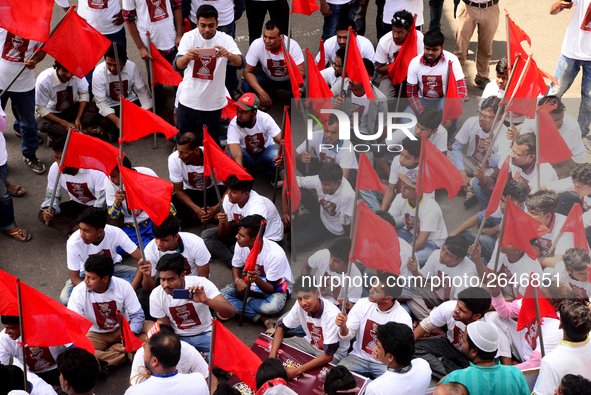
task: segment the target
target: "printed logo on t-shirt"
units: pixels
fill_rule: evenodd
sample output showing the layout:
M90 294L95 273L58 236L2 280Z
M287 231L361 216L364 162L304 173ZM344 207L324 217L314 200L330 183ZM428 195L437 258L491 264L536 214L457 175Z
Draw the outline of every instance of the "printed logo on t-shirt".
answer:
M91 193L88 187L87 183L76 183L67 181L66 184L68 192L72 194L77 200L84 204L87 204L92 201L96 200L95 196Z
M336 204L333 202L326 200L323 197L319 202L321 207L326 211L329 216L336 216L337 213L336 208Z
M536 244L540 247L540 256L543 257L547 257L552 244L552 240L547 239L543 238L540 238L536 240Z
M335 157L327 155L326 153L320 152L319 155L320 159L320 163L324 164L325 163L335 163Z
M201 189L201 191L204 187L204 181L205 177L204 177L203 173L193 172L189 172L187 173L188 177L188 184L197 189ZM207 188L209 188L212 184L212 182L210 178L208 176L207 181Z
M358 120L361 120L363 116L365 108L366 107L355 102L351 103L351 110L350 117L351 125L353 125L354 118L354 114L357 113L358 115Z
M415 217L409 213L405 213L405 222L407 231L412 232L413 232L414 226L414 221ZM418 225L417 234L417 238L420 233L420 217L418 220L417 227Z
M169 311L179 330L186 330L201 324L201 322L193 304L189 303L184 305L179 306L169 307Z
M525 329L525 339L528 345L530 346L532 350L535 350L537 345L538 331L538 327L536 323L536 318L534 318L527 326Z
M589 298L587 291L583 288L575 285L571 282L569 282L573 290L573 298L578 299L583 299L588 300Z
M264 137L262 133L255 133L257 134L250 135L246 135L245 138L245 143L247 151L253 153L258 153L263 151L265 147L264 148L265 142Z
M264 267L264 265L261 265L257 263L255 265L255 271L256 271L258 276L262 278L266 278L266 273Z
M213 80L213 75L216 67L217 59L216 57L206 56L194 60L193 71L193 78L208 80Z
M422 77L423 97L427 98L432 99L442 98L444 96L443 89L442 75L423 75Z
M460 351L462 351L462 345L463 341L462 339L462 335L464 331L461 329L456 325L453 330L453 338L452 345L453 345Z
M88 0L88 4L89 8L96 9L107 9L108 7L108 0Z
M168 0L146 0L146 1L151 22L157 22L164 19L168 18L168 13L165 1Z
M437 277L441 280L439 282L439 286L432 288L437 295L440 300L444 300L446 301L450 300L451 290L451 278L444 273L438 269Z
M530 180L523 178L521 173L519 170L515 169L513 172L512 176L513 180L520 182L522 182L528 187L528 191L532 192L531 191L531 189L529 185Z
M517 294L519 295L515 295L515 293L511 284L509 284L509 281L513 275L513 273L507 268L505 264L502 264L497 274L499 277L502 273L508 281L506 286L501 288L511 296L511 297L516 298L520 298L521 296L518 290Z
M56 104L56 111L63 111L65 110L74 104L74 99L72 86L68 86L63 90L56 92L57 99Z
M480 137L480 136L476 135L475 138L475 148L473 153L472 156L477 162L481 164L483 160L486 153L485 145L486 139ZM489 166L489 162L488 159L485 166Z
M235 213L233 215L234 222L237 224L243 217L241 214Z
M372 320L368 319L365 326L361 349L367 353L372 354L374 348L377 344L377 336L376 332L378 324Z
M30 370L34 372L37 372L47 368L55 364L56 362L51 353L48 347L26 347L25 352L26 363Z
M323 350L323 332L322 327L315 326L312 322L307 322L306 324L310 334L310 341L312 345L320 350Z
M117 306L115 301L109 301L107 302L96 302L92 303L94 312L95 313L96 323L98 327L105 330L109 330L113 329L117 326L118 322L116 314Z
M271 76L279 78L284 77L287 75L284 70L285 63L284 59L275 60L277 59L267 59L267 69L268 69Z
M185 263L184 268L184 272L182 272L186 275L191 275L192 271L191 265L189 263L187 259L188 258L184 258Z
M341 288L340 281L337 286L333 287L331 280L332 276L327 272L322 276L321 283L319 288L321 295L326 298L332 298L337 299L340 293Z
M100 255L104 255L109 257L112 258L112 255L110 250L108 249L104 249L98 252L93 254L89 254L89 258L91 256Z
M2 52L2 59L12 62L20 63L24 62L25 58L25 54L29 46L29 40L19 36L12 34L14 33L7 32L6 38Z
M114 100L118 101L120 96L127 97L128 97L128 80L124 80L122 81L123 87L123 92L120 88L119 81L114 81L109 83L109 96Z

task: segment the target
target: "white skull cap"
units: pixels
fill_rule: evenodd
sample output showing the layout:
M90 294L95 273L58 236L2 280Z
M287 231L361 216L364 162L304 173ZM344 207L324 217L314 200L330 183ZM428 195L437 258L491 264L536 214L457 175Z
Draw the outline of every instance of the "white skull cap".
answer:
M467 326L467 332L470 339L479 349L485 352L495 352L498 348L499 336L498 332L496 328L490 324L483 321L477 321L472 323Z

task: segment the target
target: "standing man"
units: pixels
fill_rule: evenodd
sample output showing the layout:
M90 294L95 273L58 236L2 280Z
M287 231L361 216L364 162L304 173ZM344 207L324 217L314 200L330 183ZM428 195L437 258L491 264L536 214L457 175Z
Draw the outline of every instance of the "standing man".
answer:
M77 13L84 19L94 28L111 41L119 44L126 49L126 33L123 25L124 19L119 0L78 0L78 6ZM91 85L92 78L89 82Z
M250 46L254 41L260 37L266 15L268 10L270 19L278 21L284 26L288 26L290 9L287 0L246 0L246 14L248 23L249 41Z

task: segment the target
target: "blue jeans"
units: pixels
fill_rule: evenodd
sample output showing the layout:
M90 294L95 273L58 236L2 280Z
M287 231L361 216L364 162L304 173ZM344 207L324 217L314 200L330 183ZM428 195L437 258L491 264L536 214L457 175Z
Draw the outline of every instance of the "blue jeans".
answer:
M179 336L180 340L185 342L189 344L195 348L200 352L205 353L207 357L205 362L209 362L210 349L211 339L211 330L206 332L192 336Z
M243 166L248 169L256 167L264 167L266 175L270 180L274 180L275 175L277 167L272 159L277 156L279 151L279 146L273 144L265 148L262 152L255 154L249 153L246 149L242 148L243 162Z
M384 194L379 191L363 190L359 190L359 194L368 206L373 212L380 210L381 206L381 202L383 198Z
M488 206L491 196L492 193L488 191L485 191L484 188L479 185L478 179L474 178L473 178L471 182L471 185L473 189L482 208L482 209L486 209Z
M125 280L131 284L136 273L136 268L118 263L119 264L114 264L114 276ZM69 278L65 284L65 285L60 294L60 301L63 305L67 306L71 293L75 286L73 284ZM80 277L84 280L85 276L84 272L80 272Z
M7 231L13 229L16 225L14 221L14 210L13 201L11 196L7 188L7 180L8 170L7 163L0 166L0 231Z
M336 26L338 22L341 18L351 18L353 10L352 3L354 2L349 2L351 3L338 5L328 3L331 10L331 14L327 17L324 17L323 33L321 39L326 40L332 36L336 35Z
M153 240L154 238L152 230L153 221L149 219L143 222L138 223L140 230L140 235L142 239L143 247L145 248L149 242ZM136 230L134 226L129 226L126 224L121 228L133 242L139 247L139 244ZM124 255L128 253L118 246L117 250L117 254Z
M439 248L433 241L427 240L424 245L423 249L415 251L415 254L421 266L422 267L432 253ZM412 244L413 237L412 233L405 229L398 229L397 232L399 237L406 241L410 244Z
M441 25L440 23L442 15L444 0L429 0L430 16L429 31L433 30L437 31L441 31Z
M25 92L14 92L8 91L1 99L1 105L3 110L5 110L8 100L11 99L11 106L15 121L13 127L15 131L20 132L22 137L21 148L23 156L34 156L39 146L37 130L37 124L35 116L35 89Z
M347 367L349 371L371 378L373 380L374 380L385 372L387 368L386 364L379 362L372 362L361 358L355 355L349 354L338 363L338 365Z
M554 95L561 97L569 89L582 67L583 73L581 91L581 101L579 109L578 122L581 128L583 138L589 134L589 126L591 122L591 61L586 61L568 58L561 54L556 68L555 77L558 81L558 87L552 83L550 88L549 95Z
M272 294L266 294L265 297L259 298L249 297L245 307L245 318L252 319L255 323L262 316L270 317L280 312L286 304L287 294L283 292L276 292ZM234 284L229 284L219 292L235 307L238 316L242 310L244 295L238 292Z
M290 80L280 81L276 81L272 80L267 76L263 70L256 70L254 73L261 88L267 92L271 98L277 98L277 90L286 90L290 92L292 91ZM247 92L258 94L255 90L250 87L246 80L243 80L241 87L244 93L249 93Z

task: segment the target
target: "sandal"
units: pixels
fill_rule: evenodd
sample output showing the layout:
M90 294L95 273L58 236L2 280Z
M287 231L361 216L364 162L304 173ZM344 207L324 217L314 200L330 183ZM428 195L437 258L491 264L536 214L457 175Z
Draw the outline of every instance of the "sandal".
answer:
M27 242L31 240L32 238L32 234L23 229L18 226L14 226L16 227L11 230L7 231L3 231L3 233L11 237L17 241L22 242Z
M23 188L19 185L14 185L7 181L7 189L12 197L22 197L25 193L26 192L24 188Z
M582 140L585 148L587 152L591 153L591 142L588 137L584 137Z
M267 327L264 333L266 335L270 337L273 337L276 331L276 322L271 319L267 319L264 323L264 325ZM270 328L266 326L270 325L268 324L272 324L274 326Z

